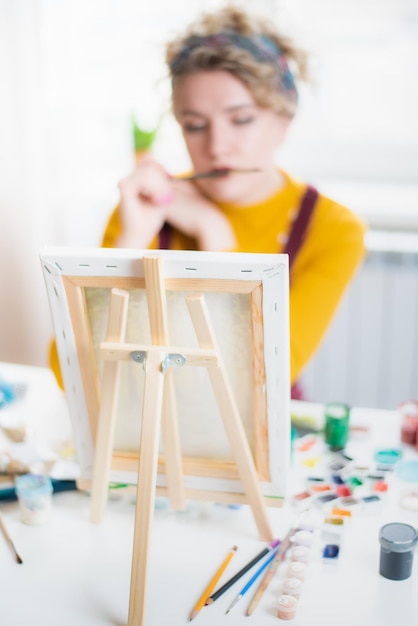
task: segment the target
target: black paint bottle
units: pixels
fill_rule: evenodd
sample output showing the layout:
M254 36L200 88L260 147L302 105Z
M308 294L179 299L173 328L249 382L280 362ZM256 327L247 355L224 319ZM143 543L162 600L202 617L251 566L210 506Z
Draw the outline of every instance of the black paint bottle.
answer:
M386 578L393 580L402 580L407 579L411 575L413 562L414 549L418 539L418 532L413 526L403 523L389 523L381 527L379 534L380 550L380 558L379 573Z

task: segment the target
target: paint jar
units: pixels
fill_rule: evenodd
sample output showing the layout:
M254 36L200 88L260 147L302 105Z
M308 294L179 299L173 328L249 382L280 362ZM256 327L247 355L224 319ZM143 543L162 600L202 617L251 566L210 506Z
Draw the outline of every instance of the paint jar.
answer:
M293 545L297 546L299 545L304 546L311 547L313 540L313 535L311 531L305 530L299 530L294 533L291 539Z
M298 561L306 564L310 561L311 549L305 546L294 546L290 551L290 561Z
M33 525L42 524L50 520L52 505L52 492L53 492L51 479L47 476L31 474L25 474L15 478L15 482L16 492L20 506L21 518L24 523Z
M347 404L335 402L333 403L327 403L325 406L325 440L331 450L340 450L345 448L348 440L349 428L350 408Z
M277 609L277 617L284 620L290 620L294 618L296 613L297 603L297 599L293 596L286 594L281 594L278 599L275 605Z
M292 577L284 579L281 590L283 594L290 595L297 599L299 599L303 582L298 578Z
M384 577L393 580L402 580L407 579L411 575L413 562L413 552L418 539L418 532L414 527L408 524L395 522L384 525L379 532L379 541L381 546L380 555L379 573Z
M401 507L407 510L411 511L418 512L418 491L411 491L401 494L399 499L399 503Z
M335 560L338 559L339 554L340 550L340 546L337 544L327 544L323 547L322 556L322 557L325 562L330 562Z
M306 563L299 561L291 561L288 566L287 573L287 578L296 578L300 580L304 580L307 566Z
M398 410L400 413L402 419L401 426L401 441L404 443L416 446L418 450L417 432L418 428L418 401L405 401L399 405Z
M374 459L379 466L384 467L388 470L392 468L401 460L403 455L402 450L395 448L386 448L378 450L374 453Z

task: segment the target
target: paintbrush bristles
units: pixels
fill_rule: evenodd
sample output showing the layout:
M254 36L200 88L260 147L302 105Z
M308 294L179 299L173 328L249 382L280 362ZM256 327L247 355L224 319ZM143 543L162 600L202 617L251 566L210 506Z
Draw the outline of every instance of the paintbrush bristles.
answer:
M19 554L14 550L15 557L16 561L18 564L22 564L23 562L23 561Z

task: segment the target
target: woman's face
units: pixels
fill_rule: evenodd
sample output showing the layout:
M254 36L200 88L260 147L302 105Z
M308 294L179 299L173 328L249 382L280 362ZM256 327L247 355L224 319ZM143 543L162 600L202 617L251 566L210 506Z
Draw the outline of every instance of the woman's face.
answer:
M247 88L241 81L226 70L200 72L183 77L176 83L173 94L174 113L180 125L195 172L204 172L216 169L251 168L259 168L259 172L253 173L233 174L217 178L198 180L199 187L206 196L218 202L228 202L243 206L261 201L273 193L280 185L280 177L274 162L275 149L283 142L289 120L268 109L260 108Z

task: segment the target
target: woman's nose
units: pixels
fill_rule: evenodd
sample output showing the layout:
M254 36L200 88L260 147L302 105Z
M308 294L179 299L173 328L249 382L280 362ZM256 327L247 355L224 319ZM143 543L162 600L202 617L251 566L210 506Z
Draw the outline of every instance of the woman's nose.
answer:
M215 123L210 125L208 141L208 149L211 157L215 158L227 155L230 153L232 145L231 133L225 124Z

